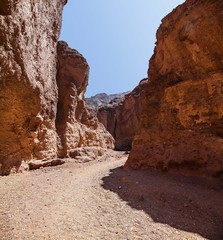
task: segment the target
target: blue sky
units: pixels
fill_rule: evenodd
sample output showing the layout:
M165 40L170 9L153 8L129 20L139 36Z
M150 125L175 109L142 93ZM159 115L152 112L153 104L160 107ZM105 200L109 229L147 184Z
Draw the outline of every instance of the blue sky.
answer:
M148 62L154 50L155 37L156 31L160 24L162 18L168 14L174 8L185 1L183 0L158 0L154 1L146 0L93 0L69 0L64 9L63 16L63 24L60 39L66 41L72 49L74 48L84 55L90 66L90 73L89 84L85 96L91 96L103 92L110 94L132 90L138 83L142 79L147 76Z

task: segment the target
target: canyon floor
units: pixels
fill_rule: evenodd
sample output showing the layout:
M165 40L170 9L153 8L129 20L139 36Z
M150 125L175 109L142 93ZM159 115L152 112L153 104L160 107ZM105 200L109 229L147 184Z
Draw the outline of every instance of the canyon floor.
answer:
M60 166L15 174L0 178L0 240L40 240L44 239L51 240L135 240L141 239L146 240L183 240L206 239L219 240L223 239L223 191L220 179L211 180L173 175L154 171L142 171L126 170L122 167L128 156L122 152L116 153L110 152L105 156L94 162L83 163L73 162L68 159L64 165Z

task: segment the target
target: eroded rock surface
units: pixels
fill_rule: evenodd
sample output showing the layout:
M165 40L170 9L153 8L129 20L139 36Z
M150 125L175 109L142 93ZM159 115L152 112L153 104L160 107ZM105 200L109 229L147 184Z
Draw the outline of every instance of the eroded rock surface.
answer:
M124 98L126 94L130 93L130 91L125 92L116 94L109 94L109 95L105 93L100 93L88 98L85 98L85 99L87 103L88 104L94 108L97 109L106 105L110 102L115 99L122 99Z
M51 159L35 160L31 160L28 164L28 169L30 170L34 170L46 167L49 167L61 165L65 163L65 160L57 158L58 159Z
M145 89L147 97L144 102L144 115L143 115L139 134L134 138L133 149L126 164L127 167L138 168L147 168L152 167L164 170L170 170L190 174L194 174L210 176L216 176L222 174L223 170L223 47L222 43L223 33L223 2L219 0L208 1L204 0L188 0L163 19L162 23L157 33L157 43L154 54L150 62L148 74L149 82Z
M145 84L147 84L147 79L143 79L137 87L133 91L128 94L126 94L124 98L117 98L112 101L108 104L98 109L98 117L99 121L103 123L107 130L111 133L115 140L115 149L118 150L127 150L125 151L131 150L131 146L133 139L139 128L140 117L142 112L142 103L144 92Z
M95 111L87 106L83 97L88 83L89 67L87 62L83 56L75 50L69 48L67 44L62 41L58 43L58 72L57 76L58 92L59 97L58 100L58 107L56 123L57 130L59 137L59 156L62 157L68 156L70 152L76 151L74 149L82 147L89 147L114 148L114 140L101 123L97 119Z
M56 73L56 58L57 40L60 32L62 8L66 1L62 0L47 1L41 0L36 2L27 0L19 1L1 0L0 9L0 113L0 174L9 174L12 167L19 168L22 160L48 158L57 156L57 140L55 128L55 123L57 100Z
M73 149L69 151L69 157L73 158L82 163L92 161L98 158L99 157L103 156L108 150L104 148L98 147L79 147L74 149Z

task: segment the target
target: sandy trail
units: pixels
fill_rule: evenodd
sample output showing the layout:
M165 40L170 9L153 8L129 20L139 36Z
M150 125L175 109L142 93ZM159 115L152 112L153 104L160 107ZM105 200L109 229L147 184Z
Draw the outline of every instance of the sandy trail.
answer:
M0 240L7 240L40 240L44 239L55 240L128 240L142 239L147 240L164 240L169 239L183 240L206 239L219 240L223 239L223 190L216 180L210 181L176 176L164 173L124 170L120 167L126 160L127 156L117 152L115 157L109 156L105 159L90 163L80 164L69 162L62 166L17 174L0 178Z

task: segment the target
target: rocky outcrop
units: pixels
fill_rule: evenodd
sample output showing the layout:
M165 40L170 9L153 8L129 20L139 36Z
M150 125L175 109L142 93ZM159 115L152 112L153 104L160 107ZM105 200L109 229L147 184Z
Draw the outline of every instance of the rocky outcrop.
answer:
M149 80L147 87L145 88L146 94L144 101L144 115L143 115L139 133L135 138L133 144L133 148L125 167L140 168L154 168L175 171L187 174L193 174L209 176L217 176L223 173L223 47L222 43L223 33L223 27L222 23L223 15L223 2L220 0L187 0L185 3L178 7L164 19L157 33L157 43L154 54L150 61L148 74Z
M65 0L45 1L41 0L36 2L27 0L20 1L2 0L0 6L0 112L0 174L9 174L11 167L19 168L22 160L28 160L34 158L40 159L45 158L55 157L57 153L57 140L55 128L55 123L57 100L56 73L56 55L57 41L60 31L62 10Z
M59 43L59 71L57 71L57 42L61 26L61 18L63 6L66 2L65 0L45 1L41 0L36 2L26 0L20 1L2 0L0 6L0 123L0 175L5 175L9 174L12 168L19 169L22 161L31 161L40 160L39 164L34 164L40 166L42 161L44 166L54 165L61 161L55 161L57 156L67 156L68 150L81 146L88 146L113 147L113 140L110 134L101 126L96 119L94 111L86 108L83 99L83 95L86 89L88 77L88 65L82 56L78 53L74 51L65 51L65 57ZM66 62L66 66L63 65L62 61Z
M57 75L58 95L58 107L56 123L57 132L59 136L59 156L62 157L69 156L71 152L74 152L74 149L82 147L89 147L114 148L114 140L101 123L97 120L95 111L87 106L83 98L88 83L89 67L84 57L75 50L69 48L65 42L58 42L58 71Z
M126 151L131 150L132 141L139 128L140 117L142 112L142 104L141 100L143 99L144 93L144 88L147 83L147 79L143 79L137 87L133 91L128 94L126 94L124 98L117 98L112 101L108 104L98 109L98 117L99 121L103 123L107 130L111 133L115 140L115 150L124 150Z
M131 92L129 91L125 92L116 94L111 94L109 95L105 93L101 93L97 94L96 95L85 99L87 103L87 104L96 109L97 109L106 105L110 102L115 99L124 99L125 95Z

